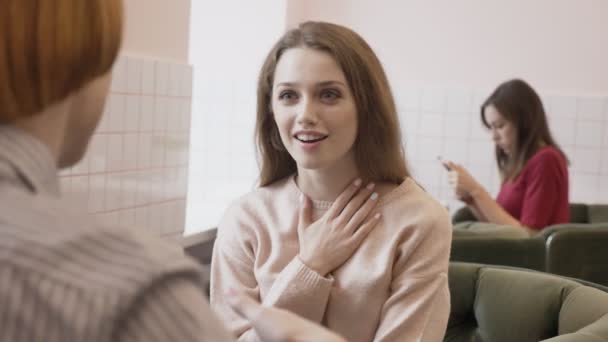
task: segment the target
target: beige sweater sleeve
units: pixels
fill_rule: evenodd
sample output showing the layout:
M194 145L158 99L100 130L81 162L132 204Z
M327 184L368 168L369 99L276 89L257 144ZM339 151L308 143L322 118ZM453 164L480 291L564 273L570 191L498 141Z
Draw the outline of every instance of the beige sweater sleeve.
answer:
M236 315L225 300L224 295L229 288L240 291L257 300L261 300L264 306L274 306L289 310L312 321L320 323L323 317L334 279L323 277L303 264L297 257L290 261L274 281L270 289L264 298L260 298L259 286L255 276L255 248L258 244L259 235L252 232L245 222L239 218L243 215L236 210L229 210L218 230L218 236L214 248L211 270L211 288L210 299L213 308L227 325L228 329L238 337L239 341L259 341L258 337L247 322Z
M414 341L425 342L442 341L449 317L450 299L447 277L451 239L451 224L447 215L443 210L429 211L428 220L420 225L415 231L416 236L410 236L405 242L400 245L398 255L393 271L393 279L390 286L391 294L383 306L379 324L374 341L380 342L397 341Z

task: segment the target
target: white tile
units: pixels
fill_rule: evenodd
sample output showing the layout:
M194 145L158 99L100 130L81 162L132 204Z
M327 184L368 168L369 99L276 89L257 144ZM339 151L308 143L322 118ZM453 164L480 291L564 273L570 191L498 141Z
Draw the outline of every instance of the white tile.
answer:
M165 166L166 141L165 134L163 133L156 133L152 135L151 158L151 167L157 168Z
M110 86L111 91L115 92L119 92L123 93L127 91L127 81L128 77L127 62L127 58L124 56L119 56L113 67L112 75L111 88Z
M182 113L181 104L182 100L179 98L170 99L168 104L167 119L166 129L169 131L178 131L180 128L182 119L181 118Z
M472 101L473 99L473 95L471 91L465 90L450 90L447 94L447 113L468 113L473 111Z
M124 208L130 208L136 205L137 186L138 182L137 183L136 173L130 173L124 175L122 179L121 189L122 193L121 201L121 206Z
M172 202L168 203L164 203L163 208L164 213L162 226L163 232L164 233L176 232L175 231L176 229L175 225L176 211L176 203Z
M88 203L89 189L89 176L76 176L72 178L71 186L71 190L72 198L77 201L75 202L80 204L80 205Z
M193 69L192 66L186 65L181 65L181 76L178 95L181 96L190 97L192 94Z
M181 120L181 125L180 130L186 131L190 131L191 123L191 115L192 105L190 101L191 100L184 100L181 104L181 111L182 115ZM253 123L253 119L251 122Z
M572 166L575 170L579 172L594 173L598 174L600 172L601 162L600 157L601 159L601 150L597 149L576 148L574 154L569 157L572 158Z
M135 210L135 222L136 226L145 229L148 227L149 223L148 219L149 215L147 207L140 207Z
M482 123L480 117L476 116L472 116L469 118L470 126L470 137L474 139L489 139L492 137L491 136L488 130Z
M548 113L548 116L553 117L565 119L576 119L577 109L577 98L569 96L553 96L549 97L551 112Z
M446 94L445 90L439 89L424 89L421 96L420 105L420 110L428 112L442 112L445 110Z
M148 59L142 59L142 93L148 95L152 95L155 91L155 61Z
M121 177L115 174L106 176L105 190L104 203L105 210L115 210L120 208L122 197L122 184Z
M608 177L600 177L600 185L599 190L596 197L597 203L608 203Z
M430 138L424 137L419 139L417 145L418 153L416 161L431 161L436 163L437 157L442 154L442 143L441 139L435 138Z
M60 177L59 179L60 183L59 183L61 195L62 194L65 196L71 195L72 189L71 185L72 181L71 177Z
M608 151L605 147L601 152L602 153L601 158L601 173L604 177L608 179Z
M571 202L576 202L591 203L595 202L598 194L598 188L600 185L600 181L599 176L591 174L581 173L573 173L570 186L571 190Z
M132 93L140 94L142 90L142 60L138 58L132 57L127 58L127 92Z
M602 143L602 126L598 122L588 121L578 121L576 125L576 146L583 147L592 147L599 148Z
M413 174L415 179L426 188L441 186L443 169L441 165L435 161L430 162L420 162L415 164L413 170Z
M441 114L429 113L423 113L420 118L418 129L418 134L423 137L439 137L443 136L443 117Z
M141 105L139 119L139 130L145 132L149 132L154 130L155 114L155 99L152 97L145 96L141 98Z
M108 135L103 134L99 135L93 135L90 145L88 153L90 158L90 173L96 173L105 172L107 167L107 153Z
M406 88L404 89L395 91L394 94L395 100L399 107L400 107L407 111L418 111L420 107L421 94L422 94L421 90L416 88Z
M107 156L107 171L117 171L122 169L123 155L123 136L119 134L112 134L108 135Z
M478 165L490 166L494 159L494 144L489 141L468 141L468 163Z
M146 169L151 167L152 161L152 134L147 133L138 135L137 152L137 167L140 169Z
M137 168L138 150L137 152L138 142L138 134L126 134L123 139L124 146L123 147L123 169L128 170L133 170Z
M418 126L419 125L420 115L417 111L410 111L406 110L401 114L400 118L400 125L402 136L404 139L411 135L416 135Z
M94 175L90 176L89 182L90 190L89 194L88 203L89 212L92 213L99 212L105 210L105 196L106 176L102 174L103 175Z
M463 139L451 138L445 141L443 148L443 152L442 159L447 160L453 161L457 163L462 163L468 160L468 154L469 150L468 147L467 140Z
M169 83L170 65L164 62L156 61L155 64L155 91L156 95L165 95L163 96L169 95Z
M598 121L603 120L603 115L604 109L606 102L605 98L601 98L597 97L593 98L589 97L587 98L578 98L578 120L594 120Z
M168 95L173 96L180 96L181 85L183 76L184 75L183 70L183 66L179 64L171 64L169 67L169 80Z
M126 102L125 121L124 119L125 125L125 131L132 132L138 131L139 127L140 104L141 96L129 96L126 98Z
M125 117L126 99L125 95L113 94L110 97L110 101L108 104L110 107L109 111L110 117L108 125L108 130L114 132L119 132L124 131L125 127Z
M471 121L466 117L456 115L452 115L448 114L444 119L444 136L450 138L465 138L470 136L470 127Z
M571 119L566 119L556 118L549 120L550 129L553 136L559 145L564 146L571 146L575 144L576 128L576 121Z
M155 131L165 131L167 128L167 122L169 110L169 99L165 98L157 98L155 102L154 128Z

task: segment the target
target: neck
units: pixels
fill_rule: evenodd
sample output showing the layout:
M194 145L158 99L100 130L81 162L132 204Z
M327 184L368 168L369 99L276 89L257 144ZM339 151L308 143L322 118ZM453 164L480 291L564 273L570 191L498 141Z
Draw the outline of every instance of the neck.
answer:
M19 119L13 123L14 125L40 141L48 147L55 161L59 163L63 146L66 126L68 117L69 101L64 101L53 105L38 113L25 118Z
M329 201L334 201L348 185L352 183L360 175L353 159L352 161L324 169L304 169L298 166L298 173L296 181L299 188L305 195L314 200Z

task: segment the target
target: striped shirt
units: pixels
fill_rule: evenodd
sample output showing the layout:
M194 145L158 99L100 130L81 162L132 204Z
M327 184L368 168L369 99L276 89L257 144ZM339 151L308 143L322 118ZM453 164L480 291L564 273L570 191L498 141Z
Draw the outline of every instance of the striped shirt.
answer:
M6 125L0 127L0 341L22 342L31 341L233 341L212 313L205 297L200 269L194 261L185 257L181 248L136 229L104 227L94 219L60 198L56 165L47 147L26 133Z

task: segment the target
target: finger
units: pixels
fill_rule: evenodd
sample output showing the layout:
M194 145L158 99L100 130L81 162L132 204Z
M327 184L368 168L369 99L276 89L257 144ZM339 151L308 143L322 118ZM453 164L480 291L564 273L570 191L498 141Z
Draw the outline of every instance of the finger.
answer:
M326 214L330 218L334 218L338 216L349 202L354 195L358 192L362 183L361 179L357 179L343 190L343 191L334 202Z
M347 224L346 229L353 233L360 228L361 224L367 219L372 210L376 207L378 200L378 193L373 193L365 202L355 213Z
M255 322L261 314L263 312L263 308L260 303L249 297L232 289L226 294L228 301L228 303L236 313L251 322Z
M299 221L298 230L306 228L312 223L312 207L311 200L305 195L301 193L300 200Z
M360 227L353 235L353 237L355 244L359 245L364 239L377 225L381 218L381 214L380 213L376 213L366 222L362 225Z
M378 194L373 191L375 187L375 183L369 183L365 188L361 189L357 195L351 199L344 209L340 214L338 218L346 227L346 225L364 204L368 200L372 197L375 197L374 200L378 198Z

